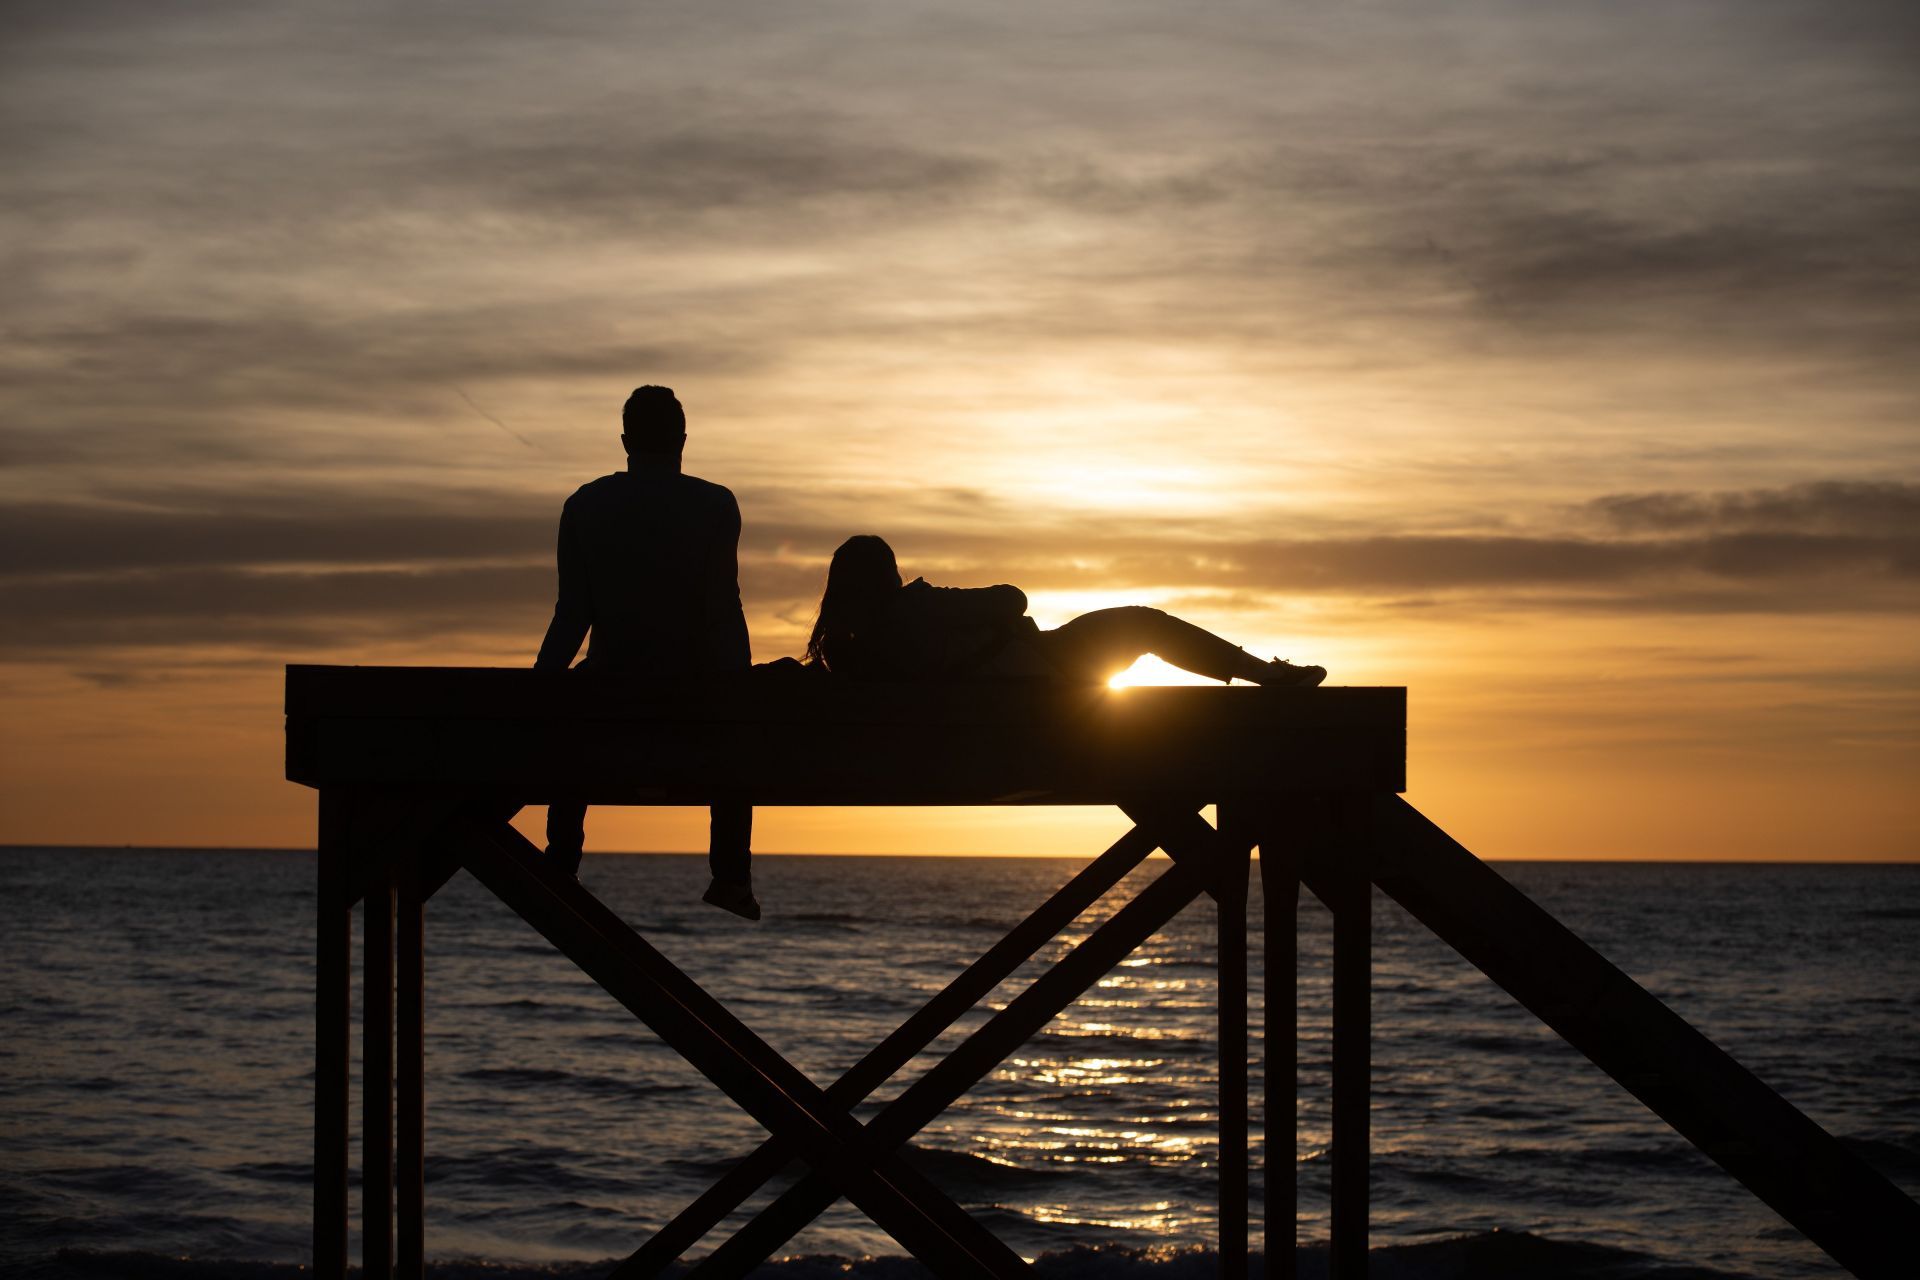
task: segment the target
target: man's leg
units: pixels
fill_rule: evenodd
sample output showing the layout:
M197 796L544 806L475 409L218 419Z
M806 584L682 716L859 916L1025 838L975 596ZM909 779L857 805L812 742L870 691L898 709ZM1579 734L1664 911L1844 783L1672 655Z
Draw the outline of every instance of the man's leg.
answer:
M710 871L715 880L750 881L752 806L734 802L714 805L710 810Z
M750 920L760 919L760 908L752 890L750 876L752 810L749 804L730 802L713 805L710 810L710 840L709 863L712 881L702 900Z
M550 803L547 812L547 856L570 874L577 874L583 858L584 838L584 824L587 808L585 804L569 801Z

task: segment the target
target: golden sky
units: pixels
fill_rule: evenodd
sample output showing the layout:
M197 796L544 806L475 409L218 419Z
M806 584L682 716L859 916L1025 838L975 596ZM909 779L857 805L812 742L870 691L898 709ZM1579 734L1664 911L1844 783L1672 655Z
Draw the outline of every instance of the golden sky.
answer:
M1920 429L1920 12L1908 3L1740 0L1273 3L718 3L427 5L325 12L284 4L20 5L0 57L0 842L310 845L313 795L280 779L280 668L285 662L529 664L551 606L553 526L569 491L619 465L618 405L639 382L674 385L691 416L687 469L733 488L743 507L742 582L757 659L797 652L833 545L852 531L887 535L908 571L947 585L1021 584L1043 626L1110 603L1158 603L1259 651L1328 666L1332 683L1410 686L1410 798L1470 847L1490 856L1911 858L1920 853ZM1104 812L772 811L759 819L762 851L1094 851L1120 824ZM593 820L590 848L698 848L702 814L629 810Z

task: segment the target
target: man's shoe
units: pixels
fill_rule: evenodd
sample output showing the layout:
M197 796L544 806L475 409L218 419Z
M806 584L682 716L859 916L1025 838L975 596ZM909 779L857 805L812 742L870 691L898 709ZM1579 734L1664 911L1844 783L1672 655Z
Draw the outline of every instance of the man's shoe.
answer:
M1265 672L1255 678L1255 683L1264 687L1286 687L1309 688L1317 686L1323 682L1328 672L1322 667L1297 665L1280 659L1273 659L1267 663Z
M749 881L722 880L716 878L711 881L702 898L703 902L720 908L747 920L756 921L761 920L761 908L755 897Z

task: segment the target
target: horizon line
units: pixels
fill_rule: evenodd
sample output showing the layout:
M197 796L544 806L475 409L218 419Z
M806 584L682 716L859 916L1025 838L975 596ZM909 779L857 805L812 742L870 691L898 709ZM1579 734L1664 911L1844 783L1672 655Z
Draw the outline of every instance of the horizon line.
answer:
M1725 858L1623 855L1483 855L1483 862L1612 863L1745 866L1787 865L1800 866L1920 866L1920 854L1891 858L1858 857L1816 858L1797 856L1756 856ZM242 853L318 855L314 847L258 845L198 845L0 842L0 854L25 851L185 853ZM990 852L851 852L754 850L753 857L925 858L1090 860L1097 855ZM587 857L706 857L705 850L588 850ZM1166 852L1156 849L1148 858L1166 860ZM1260 861L1257 848L1250 859Z

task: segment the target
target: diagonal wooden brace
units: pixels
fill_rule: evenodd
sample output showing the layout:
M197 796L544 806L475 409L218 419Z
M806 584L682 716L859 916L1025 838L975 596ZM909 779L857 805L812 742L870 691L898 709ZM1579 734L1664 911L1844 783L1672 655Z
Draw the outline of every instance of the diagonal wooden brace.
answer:
M894 1157L872 1154L857 1122L789 1064L574 881L539 869L531 844L503 822L464 818L449 825L467 866L477 878L767 1129L789 1139L816 1171L939 1276L970 1280L976 1276L1015 1277L1025 1269L1022 1260L942 1193Z
M1368 797L1358 816L1372 842L1373 878L1378 887L1856 1276L1875 1280L1914 1275L1914 1241L1920 1237L1920 1207L1887 1179L1401 798Z
M1108 972L1217 881L1220 863L1235 854L1215 831L1188 809L1143 812L1128 808L1127 813L1177 859L1174 865L874 1117L862 1135L876 1159L896 1151ZM834 1187L815 1173L798 1182L689 1273L689 1280L729 1280L746 1275L840 1198Z
M1078 873L828 1088L826 1098L846 1109L858 1104L910 1061L1138 865L1156 846L1152 836L1136 825ZM794 1153L790 1144L776 1136L765 1141L610 1274L609 1280L634 1280L659 1274L781 1170Z

